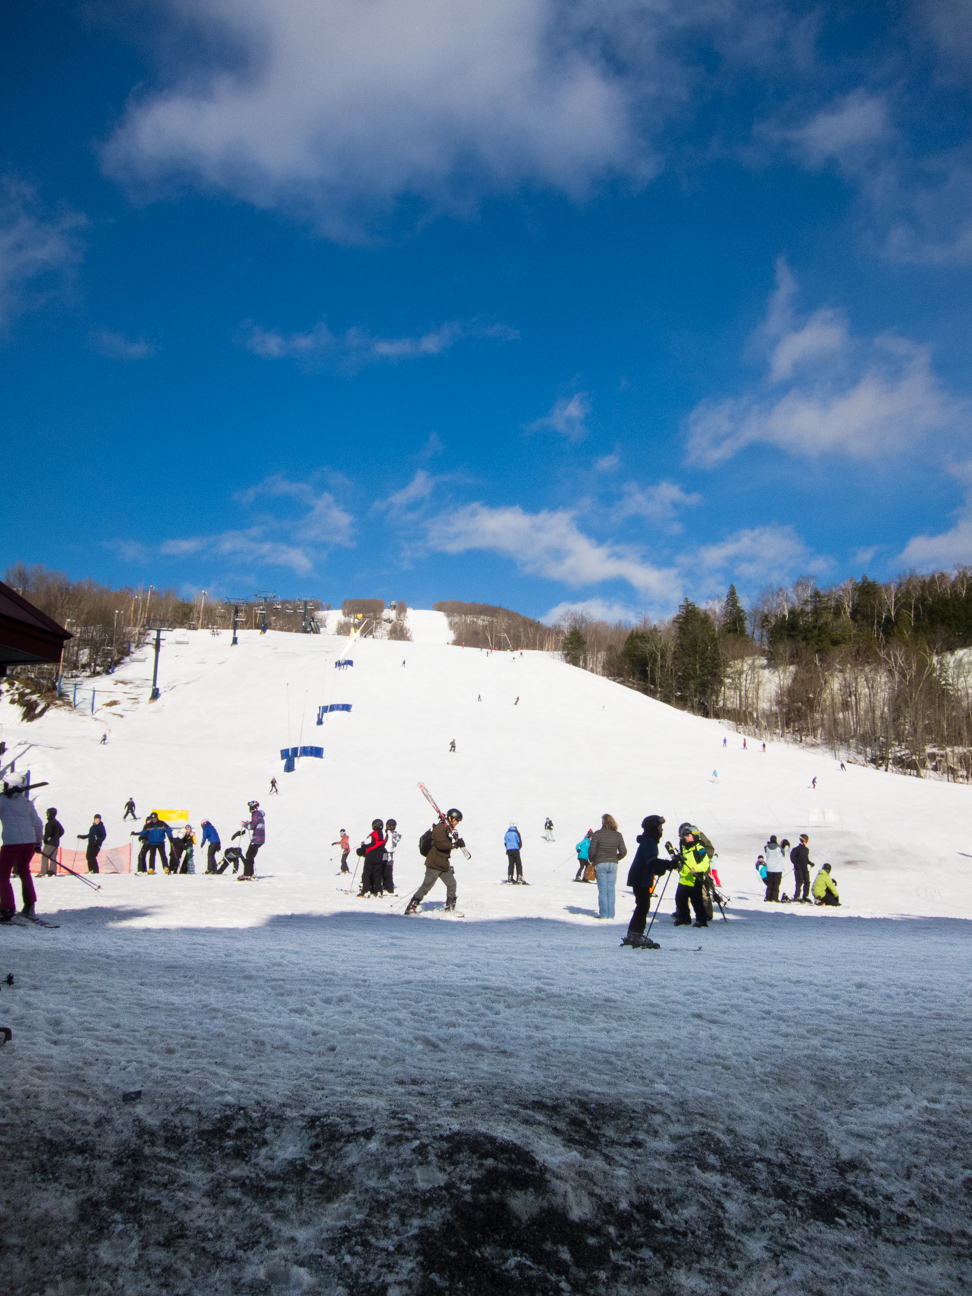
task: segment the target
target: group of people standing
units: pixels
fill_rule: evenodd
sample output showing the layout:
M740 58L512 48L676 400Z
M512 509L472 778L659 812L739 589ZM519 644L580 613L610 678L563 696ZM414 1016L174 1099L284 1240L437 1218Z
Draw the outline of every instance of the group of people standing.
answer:
M810 870L815 867L809 856L809 836L804 832L789 854L794 880L792 903L812 903L840 907L839 893L829 863L823 864L811 886ZM757 857L756 868L765 883L764 903L790 903L792 898L784 894L781 898L780 892L787 851L791 845L788 839L778 840L774 833L764 847L764 853Z
M391 817L386 823L380 819L373 820L370 833L355 851L362 861L362 876L358 898L369 896L394 895L394 855L402 836L397 830L397 821ZM347 861L349 849L349 840L346 833L342 828L339 841L342 848L341 872L348 872Z

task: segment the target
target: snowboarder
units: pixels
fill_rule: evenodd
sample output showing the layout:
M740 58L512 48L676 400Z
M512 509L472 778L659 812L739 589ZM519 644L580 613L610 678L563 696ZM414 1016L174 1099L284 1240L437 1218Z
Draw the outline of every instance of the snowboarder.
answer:
M709 871L711 855L696 826L687 823L680 826L679 835L679 851L675 855L676 865L679 869L679 881L675 896L676 911L675 926L691 925L692 921L689 911L689 900L696 915L694 925L698 928L708 927L708 921L704 903L703 880Z
M56 818L57 812L56 808L48 808L46 812L46 820L43 831L42 858L39 876L57 876L57 858L60 840L64 833L64 828Z
M350 845L349 838L345 829L341 829L338 840L330 844L333 845L339 845L341 849L342 853L340 869L340 873L348 873L350 870L347 863L350 850Z
M216 873L217 869L216 862L216 857L220 850L221 844L219 835L213 824L205 818L202 822L202 829L201 846L208 846L206 873Z
M551 818L547 817L544 826L544 836L546 841L550 842L554 842L553 830L554 828L553 822Z
M815 775L812 779L811 787L815 790L816 788L817 782L817 778Z
M124 808L123 822L130 817L134 820L137 820L135 803L133 798L129 797Z
M445 906L447 912L455 911L457 891L455 874L450 861L450 855L453 848L464 848L465 842L457 833L457 828L463 817L459 809L451 808L446 812L445 821L439 820L430 831L431 845L425 860L425 877L405 910L406 915L416 913L421 902L437 881L441 880L446 888L447 896Z
M665 819L659 815L650 815L642 821L643 832L637 839L639 846L628 873L627 884L634 892L636 906L631 918L626 936L622 939L622 945L637 948L646 948L645 931L656 878L673 867L671 861L661 864L658 857L658 845L662 838Z
M92 824L87 833L77 835L78 840L87 840L86 853L86 858L89 873L99 874L98 855L107 836L107 832L99 814L94 814Z
M456 740L454 739L450 743L449 750L452 754L456 752Z
M397 821L391 817L386 823L386 842L382 869L381 888L383 893L395 895L393 875L394 859L395 852L401 839L401 835L397 830Z
M774 833L764 847L766 874L766 884L764 898L764 902L779 902L783 868L785 858L783 848Z
M363 858L361 888L358 894L358 899L368 895L376 896L380 893L383 869L385 836L383 820L377 819L372 822L372 831L357 850L357 854Z
M276 780L273 776L270 781L270 794L279 794L279 788Z
M573 882L586 882L594 880L586 877L587 868L592 867L589 863L589 853L590 841L593 836L593 830L589 829L584 837L575 847L575 853L577 858L578 868Z
M0 826L2 830L2 843L0 847L0 922L9 923L17 911L11 879L12 874L16 873L20 879L24 914L30 917L34 915L36 894L30 872L30 862L36 850L41 848L43 837L43 826L35 807L29 798L29 778L27 774L11 775L5 779L0 797Z
M139 871L155 872L155 863L158 856L163 871L167 871L168 861L165 846L166 837L171 843L173 835L168 824L158 818L157 814L153 811L146 820L142 832L138 835L145 844L145 852L139 856Z
M831 867L830 863L824 863L813 884L812 893L816 904L840 907L840 903L838 890L831 874Z
M599 919L613 919L615 915L615 898L618 864L628 853L616 821L610 814L604 814L601 821L602 827L591 836L589 848L589 861L594 867L598 891Z
M801 834L798 845L791 850L790 857L794 871L794 888L793 901L801 903L811 903L809 895L810 883L810 868L815 867L810 860L808 845L809 839L807 834ZM801 888L804 894L800 895Z
M522 844L521 836L515 823L511 823L503 838L508 861L508 883L523 883L523 872L520 851Z
M252 880L254 873L254 864L257 853L265 842L265 816L259 805L259 801L252 801L247 803L250 814L249 820L242 821L241 828L251 833L250 843L247 848L243 863L243 872L237 880Z

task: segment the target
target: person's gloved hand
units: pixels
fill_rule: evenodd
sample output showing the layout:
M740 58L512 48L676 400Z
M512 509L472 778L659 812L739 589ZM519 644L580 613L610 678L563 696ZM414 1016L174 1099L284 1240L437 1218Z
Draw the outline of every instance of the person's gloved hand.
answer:
M461 838L457 838L455 843L456 847L460 848L460 849L465 847L465 841Z

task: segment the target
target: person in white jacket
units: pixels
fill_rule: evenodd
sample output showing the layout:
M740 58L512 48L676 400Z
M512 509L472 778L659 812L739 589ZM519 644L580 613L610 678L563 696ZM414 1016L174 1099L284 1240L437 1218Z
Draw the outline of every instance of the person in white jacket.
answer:
M15 775L5 780L0 795L0 827L2 831L2 843L0 847L0 922L9 923L17 911L11 877L14 872L20 877L24 913L33 917L36 895L30 871L30 862L35 852L41 849L43 834L43 825L35 807L28 797L28 775Z

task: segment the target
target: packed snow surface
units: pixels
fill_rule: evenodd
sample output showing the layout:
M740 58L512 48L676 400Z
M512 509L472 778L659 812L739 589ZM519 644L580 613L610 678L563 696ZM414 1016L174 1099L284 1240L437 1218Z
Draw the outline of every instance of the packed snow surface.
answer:
M60 929L2 928L0 1018L15 1034L0 1056L5 1084L3 1266L14 1291L63 1295L309 1291L384 1296L441 1293L955 1293L969 1284L972 1147L968 962L972 848L964 835L972 789L841 765L823 750L758 743L539 654L493 654L448 645L434 613L409 613L414 643L275 634L169 635L160 659L161 700L147 703L152 657L144 652L95 686L95 711L55 709L28 726L9 702L0 703L5 755L39 782L38 810L56 804L69 847L101 812L113 847L129 841L121 807L187 809L193 826L211 818L226 845L255 797L268 814L256 883L222 876L104 876L97 892L71 877L38 880L39 907ZM632 906L622 863L616 921L597 921L596 887L574 882L574 845L605 811L616 816L632 856L645 814L696 822L713 840L730 919L701 930L671 928L672 881L654 930L660 951L619 949ZM770 832L794 840L809 831L811 859L832 862L844 907L765 906L753 863ZM423 872L416 840L432 820L419 780L443 807L459 806L471 860L456 859L461 919L446 917L438 884L417 918L401 913ZM338 871L340 829L357 845L377 818L395 817L403 837L394 869L398 896L361 900ZM519 824L527 887L507 886L503 831ZM301 744L325 748L285 775L279 750ZM351 704L317 725L319 706Z

